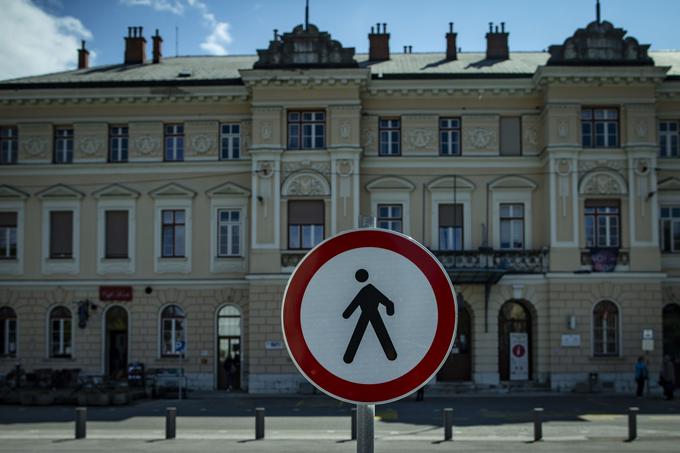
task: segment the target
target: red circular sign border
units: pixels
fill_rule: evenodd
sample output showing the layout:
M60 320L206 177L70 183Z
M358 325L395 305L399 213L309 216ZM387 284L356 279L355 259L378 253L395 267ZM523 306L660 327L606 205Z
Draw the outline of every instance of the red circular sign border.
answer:
M290 355L299 371L318 388L335 398L354 403L367 404L385 403L402 398L426 383L436 374L443 364L454 342L457 325L457 306L455 293L447 274L439 261L428 250L408 236L387 230L364 229L345 232L324 241L306 255L293 272L285 289L282 307L282 327L284 340ZM330 259L349 250L364 247L379 247L398 253L410 260L424 274L433 290L437 304L437 325L432 343L427 353L413 369L396 379L378 384L361 384L345 380L333 374L320 364L310 351L302 333L300 314L304 293L313 275ZM288 332L299 332L298 338L290 338ZM432 266L417 262L424 259L436 265ZM445 332L452 332L450 338Z

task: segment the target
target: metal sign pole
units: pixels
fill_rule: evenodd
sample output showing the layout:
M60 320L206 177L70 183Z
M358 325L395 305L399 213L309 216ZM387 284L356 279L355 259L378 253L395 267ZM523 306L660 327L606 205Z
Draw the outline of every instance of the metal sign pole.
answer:
M374 453L374 425L375 405L357 404L357 453Z

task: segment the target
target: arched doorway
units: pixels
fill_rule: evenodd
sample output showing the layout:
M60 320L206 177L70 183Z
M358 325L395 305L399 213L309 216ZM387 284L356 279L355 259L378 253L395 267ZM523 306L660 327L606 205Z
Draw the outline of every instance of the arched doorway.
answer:
M680 383L680 305L672 303L667 305L663 309L663 354L671 357L675 365L676 388Z
M472 343L471 332L471 317L467 307L462 307L458 313L458 322L456 338L449 356L437 375L437 381L441 381L445 382L449 381L471 381L472 365L472 356L471 347Z
M217 318L217 385L218 389L241 389L241 315L240 310L236 307L228 304L219 310Z
M127 380L128 351L128 316L127 312L123 307L117 306L113 306L106 311L105 324L106 358L106 374L111 378L115 380Z
M499 365L500 381L507 381L512 380L518 381L531 379L532 372L531 335L531 315L523 302L516 300L512 300L505 303L501 308L499 315ZM511 361L513 368L511 372Z

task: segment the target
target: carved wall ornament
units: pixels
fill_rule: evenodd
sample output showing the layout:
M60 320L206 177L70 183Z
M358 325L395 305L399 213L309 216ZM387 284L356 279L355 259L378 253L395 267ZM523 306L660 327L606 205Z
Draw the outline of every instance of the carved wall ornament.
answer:
M265 218L268 217L268 213L269 201L272 196L273 182L272 182L275 169L274 161L259 161L257 165L258 183L258 197L261 197L263 208L263 214Z
M641 119L639 120L638 120L635 126L635 131L636 133L638 138L646 138L648 134L648 128L647 123L645 120Z
M330 170L330 164L327 162L323 162L307 160L300 161L295 161L287 162L283 163L284 176L293 173L303 170L313 170L319 173L324 174L329 174Z
M635 161L635 173L639 176L641 176L648 175L650 171L651 167L650 162L646 159L639 159Z
M250 146L252 142L252 121L249 120L241 122L241 126L242 146L244 150L247 150Z
M141 154L146 155L150 154L160 149L160 139L156 137L149 135L144 135L137 138L135 142L135 147Z
M592 170L596 168L606 168L621 172L625 169L626 165L625 161L621 160L609 160L599 159L597 160L580 160L578 164L578 171L581 173L585 173Z
M479 128L473 128L468 131L468 137L469 141L473 148L480 149L487 148L494 145L495 141L495 133L489 129Z
M353 168L353 164L351 160L347 159L342 159L337 161L336 166L337 172L339 176L349 176L352 174Z
M409 130L407 135L409 142L413 147L418 148L424 148L429 146L434 140L435 132L431 129L419 128Z
M46 154L48 146L48 140L44 138L34 137L29 137L23 141L24 150L32 157L40 157Z
M274 173L274 163L271 161L260 161L257 168L257 172L260 178L264 178L268 179L272 177Z
M266 121L262 123L261 128L261 137L262 139L267 141L271 139L272 138L273 130L271 122Z
M336 162L336 171L338 175L338 194L342 201L343 209L343 215L347 217L348 203L351 193L351 177L354 165L352 161L348 159L341 159Z
M309 173L303 173L299 175L294 175L284 184L283 195L302 196L324 196L329 194L328 185L323 179L322 176Z
M572 165L569 159L560 159L555 166L555 170L558 176L558 192L562 209L562 216L567 217L569 199L570 195L570 180L569 176L571 172Z
M525 128L524 141L527 145L533 146L537 146L538 144L538 128L535 126L529 126Z
M557 174L561 176L568 176L571 172L571 163L569 160L565 159L560 159L562 160L558 161L555 167L556 171Z
M564 119L560 119L562 120L559 120L557 125L558 131L558 136L562 138L564 138L568 137L569 133L569 124L568 120Z
M375 143L376 137L376 133L374 128L367 124L362 127L362 143L365 148L369 147Z
M582 194L593 195L616 195L625 194L626 190L616 178L609 174L605 173L598 173L591 176L585 181L581 191Z
M191 142L193 151L197 153L202 154L208 152L213 146L213 142L214 142L213 138L209 135L205 134L200 134L193 137Z
M79 140L79 149L83 154L90 155L94 155L98 153L100 149L103 149L104 145L103 140L99 139L100 138L86 136Z
M349 120L342 120L340 124L339 130L340 136L343 140L346 140L350 138L351 134L351 124Z

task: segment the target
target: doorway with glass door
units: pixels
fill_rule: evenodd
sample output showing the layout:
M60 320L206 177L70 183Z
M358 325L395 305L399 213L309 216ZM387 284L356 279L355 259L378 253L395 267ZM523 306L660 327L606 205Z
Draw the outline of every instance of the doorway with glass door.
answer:
M217 331L217 388L221 390L241 390L241 318L240 311L235 306L225 306L218 312Z
M106 350L106 365L107 375L114 380L127 380L128 348L128 318L127 311L123 308L118 306L114 306L106 311L106 326L105 330Z

